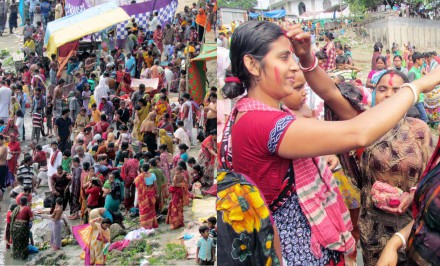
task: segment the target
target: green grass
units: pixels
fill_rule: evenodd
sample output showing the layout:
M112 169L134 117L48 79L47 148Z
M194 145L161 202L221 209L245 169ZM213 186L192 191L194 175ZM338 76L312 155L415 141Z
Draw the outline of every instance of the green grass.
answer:
M180 244L179 244L170 243L166 244L165 249L162 255L156 257L152 257L148 259L149 263L152 265L174 265L173 260L185 260L186 258L186 251L184 245Z

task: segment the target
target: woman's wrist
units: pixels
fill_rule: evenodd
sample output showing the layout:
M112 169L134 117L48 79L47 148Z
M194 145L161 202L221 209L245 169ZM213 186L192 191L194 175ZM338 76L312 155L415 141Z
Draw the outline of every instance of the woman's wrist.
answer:
M393 235L390 239L387 245L387 246L393 250L397 251L403 246L403 242L401 238L399 236L395 235Z
M299 59L301 66L305 67L303 68L308 68L312 67L315 62L315 55L311 52L307 54L309 55L304 56L300 58Z

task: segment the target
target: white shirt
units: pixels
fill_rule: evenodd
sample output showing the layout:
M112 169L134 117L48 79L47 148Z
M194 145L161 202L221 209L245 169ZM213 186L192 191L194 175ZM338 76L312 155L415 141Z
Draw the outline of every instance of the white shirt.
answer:
M55 174L57 171L57 167L62 164L62 156L63 156L61 151L59 151L56 158L55 157L54 165L51 164L51 160L52 156L53 155L55 151L52 151L52 152L49 157L47 161L48 161L48 178L50 179L54 173Z
M173 77L173 73L170 69L166 68L165 67L164 73L165 71L164 75L167 83L170 84L171 84Z
M221 89L223 87L225 83L224 82L226 71L230 67L231 63L229 56L229 50L222 47L217 47L217 78L219 86Z
M184 128L179 127L174 133L174 137L177 139L179 139L180 143L184 143L185 144L189 147L191 147L190 139L189 139L188 135L184 129ZM178 151L178 147L176 145L177 149Z
M4 86L0 88L0 117L9 117L9 108L11 101L12 95L12 90ZM7 122L8 121L4 121L6 125Z
M24 118L22 117L17 117L16 122L15 120L15 124L19 129L23 127L24 122Z
M157 28L157 26L159 23L157 16L154 16L150 22L150 25L149 30L154 32Z

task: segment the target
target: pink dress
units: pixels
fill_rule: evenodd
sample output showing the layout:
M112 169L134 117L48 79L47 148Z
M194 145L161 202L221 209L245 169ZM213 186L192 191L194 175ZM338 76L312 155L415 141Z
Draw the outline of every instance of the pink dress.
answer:
M167 153L161 153L160 158L160 167L164 173L167 178L167 181L170 183L172 183L170 169L170 162L168 161L168 157Z

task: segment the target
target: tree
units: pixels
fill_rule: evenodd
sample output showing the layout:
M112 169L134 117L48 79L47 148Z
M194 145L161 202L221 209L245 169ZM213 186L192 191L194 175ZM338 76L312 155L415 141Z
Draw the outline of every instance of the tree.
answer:
M234 8L247 9L251 9L257 6L258 5L258 1L256 0L218 0L218 5L220 8L223 7Z
M350 11L356 14L360 14L364 13L367 9L379 6L380 5L385 1L382 0L347 0L345 1L349 4L350 10Z

